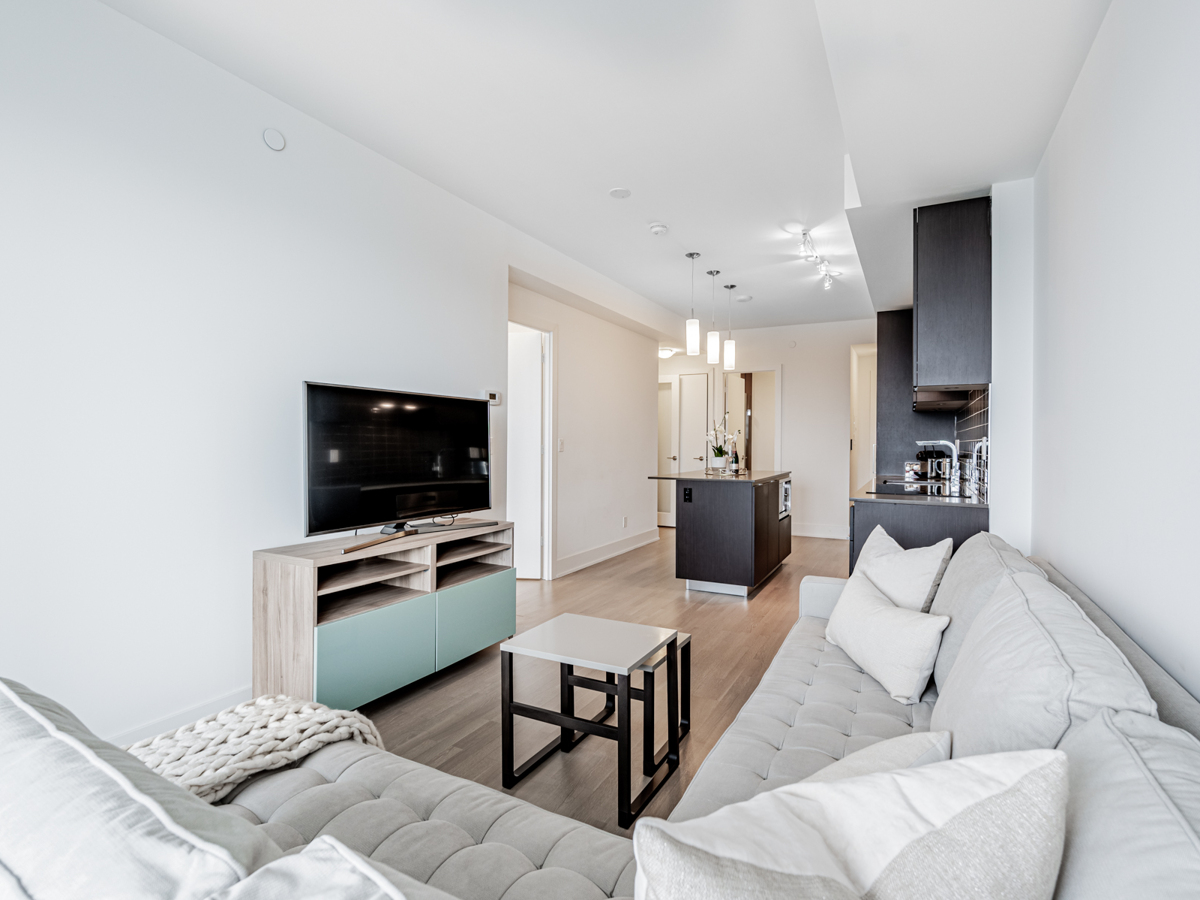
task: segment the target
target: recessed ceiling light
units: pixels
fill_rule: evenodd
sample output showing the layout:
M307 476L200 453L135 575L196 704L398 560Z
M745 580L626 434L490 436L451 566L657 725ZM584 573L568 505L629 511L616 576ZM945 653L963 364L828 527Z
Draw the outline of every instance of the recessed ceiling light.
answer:
M742 303L750 302L753 298L752 295L747 295L739 295L735 298L737 302Z
M394 407L394 404L390 402L382 402L378 404L382 408L387 408L389 409Z
M617 187L619 188L614 188L609 191L609 195L614 199L626 199L631 195L631 191L627 188Z
M658 236L667 233L669 230L668 226L663 223L655 221L649 224L649 229L652 234Z
M788 222L782 226L784 230L790 234L799 235L805 231L805 227L802 223L796 222Z
M404 405L404 409L410 411L414 411L418 409L417 405L408 404Z

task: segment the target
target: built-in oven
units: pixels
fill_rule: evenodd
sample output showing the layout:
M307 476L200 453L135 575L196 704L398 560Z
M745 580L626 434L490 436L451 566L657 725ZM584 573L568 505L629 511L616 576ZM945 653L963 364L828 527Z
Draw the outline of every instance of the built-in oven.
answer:
M779 519L783 519L791 514L792 502L792 483L790 478L779 481Z

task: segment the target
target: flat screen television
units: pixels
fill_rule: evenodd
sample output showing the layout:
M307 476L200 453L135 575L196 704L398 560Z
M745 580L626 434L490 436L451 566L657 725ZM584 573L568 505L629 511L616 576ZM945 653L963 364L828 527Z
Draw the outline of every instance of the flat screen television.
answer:
M489 401L305 382L306 454L306 536L483 510L490 506Z

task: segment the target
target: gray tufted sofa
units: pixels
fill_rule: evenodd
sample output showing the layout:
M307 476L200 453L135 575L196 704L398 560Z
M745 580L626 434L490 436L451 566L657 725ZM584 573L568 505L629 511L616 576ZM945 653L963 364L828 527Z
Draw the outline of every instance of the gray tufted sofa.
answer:
M1114 621L1044 559L1027 559L993 534L980 533L961 546L947 568L930 612L951 616L951 624L944 633L933 679L921 702L908 707L896 701L839 648L825 642L825 627L846 579L807 576L800 586L800 619L791 630L758 687L700 767L684 795L669 817L671 821L687 821L785 784L798 782L837 759L878 741L916 731L928 731L939 688L945 683L971 626L1006 572L1037 574L1068 595L1129 660L1157 705L1163 721L1200 736L1200 704L1119 628Z
M635 868L631 842L477 784L349 740L325 746L292 768L265 773L248 781L226 799L224 809L260 827L283 851L297 851L320 834L331 835L371 860L385 875L396 871L437 891L429 897L456 897L465 900L526 900L560 898L594 899L632 896ZM392 878L403 887L408 879Z
M699 817L764 791L802 780L835 760L878 741L918 731L927 731L936 694L930 691L918 705L906 706L894 700L876 680L862 671L841 649L825 642L825 618L802 616L786 638L755 692L705 760L670 819L677 822ZM811 608L822 585L803 585Z
M631 841L548 812L503 793L352 741L331 744L292 766L254 776L214 807L147 770L138 760L92 735L69 711L15 683L0 681L0 880L0 896L36 900L79 895L48 889L81 876L70 854L88 852L92 863L107 837L107 856L125 856L136 871L152 865L140 847L198 837L207 844L173 849L183 860L179 884L196 883L197 860L227 883L249 885L256 874L331 839L358 853L408 900L592 900L633 897L636 871ZM1080 824L1069 824L1065 868L1071 876L1056 892L1056 900L1094 900L1108 895L1113 854L1124 854L1122 866L1132 871L1143 857L1148 872L1132 880L1138 890L1110 895L1125 900L1193 853L1196 878L1189 880L1171 869L1159 897L1185 897L1200 875L1200 840L1189 830L1190 852L1171 829L1187 819L1177 810L1159 818L1152 845L1172 848L1165 857L1128 844L1126 812L1152 806L1147 797L1200 799L1200 757L1200 743L1181 732L1154 743L1134 732L1172 727L1200 735L1200 704L1125 635L1116 624L1045 561L1026 559L993 535L981 534L964 543L947 568L931 610L949 616L930 688L919 704L901 705L823 635L845 580L807 577L801 585L799 616L757 689L713 749L671 815L674 822L694 818L784 784L796 782L850 753L887 738L930 729L941 689L943 702L952 697L955 658L970 660L981 644L966 639L975 621L987 626L989 602L1005 573L1051 581L1122 653L1157 707L1157 718L1110 709L1064 739L1072 761L1072 794ZM92 794L115 779L151 798L166 818L184 828L151 845L132 828L124 839L113 833L142 808L123 799L119 818L97 806L89 822L72 799ZM1109 778L1134 745L1163 748L1172 741L1183 749L1157 770L1159 780L1134 801L1111 800L1114 785L1134 785L1141 776ZM94 896L184 896L180 891L107 892L98 888L101 878L129 878L129 866L84 871ZM59 775L53 754L75 763ZM112 779L96 781L95 767L112 769ZM213 848L227 850L226 863L213 863ZM87 784L86 791L66 787L69 777ZM1107 805L1124 803L1121 814L1106 816ZM1114 749L1111 758L1100 758L1104 739ZM250 888L238 898L265 897ZM143 814L142 831L156 827Z

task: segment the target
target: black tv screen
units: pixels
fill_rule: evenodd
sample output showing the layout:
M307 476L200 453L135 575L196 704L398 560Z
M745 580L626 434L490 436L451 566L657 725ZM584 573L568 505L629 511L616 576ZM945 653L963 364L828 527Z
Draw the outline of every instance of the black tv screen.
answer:
M310 383L306 382L306 535L313 535L486 509L490 506L489 401Z

